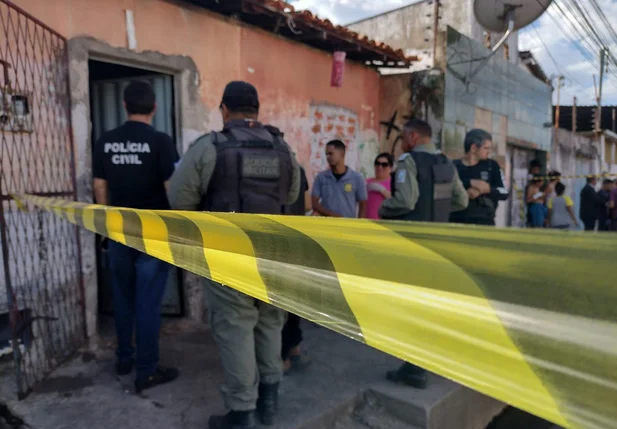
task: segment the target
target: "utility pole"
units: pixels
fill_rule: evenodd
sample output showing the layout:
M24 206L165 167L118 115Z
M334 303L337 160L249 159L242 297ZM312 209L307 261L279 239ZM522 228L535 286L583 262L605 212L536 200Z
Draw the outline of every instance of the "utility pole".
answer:
M577 126L577 97L575 96L573 97L572 114L572 132L576 134Z
M554 147L557 148L558 146L558 132L560 117L560 91L564 77L560 75L561 76L557 76L557 97L555 114L554 135Z
M435 67L436 63L438 44L439 20L439 12L440 4L439 0L433 0L433 67Z
M565 76L557 76L557 95L556 106L555 117L555 121L554 125L555 129L559 129L560 111L560 91L564 77Z
M597 98L597 104L596 125L596 129L598 138L601 131L602 122L601 119L601 110L602 96L603 80L605 69L605 64L606 48L602 48L600 52L600 72L598 89Z

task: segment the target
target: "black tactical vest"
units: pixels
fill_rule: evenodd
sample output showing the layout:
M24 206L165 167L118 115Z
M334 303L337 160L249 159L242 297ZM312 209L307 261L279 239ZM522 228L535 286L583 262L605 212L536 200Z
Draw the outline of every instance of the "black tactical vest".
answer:
M416 165L417 173L417 179L419 187L419 197L414 209L407 214L394 218L389 219L414 221L433 222L448 222L451 210L452 190L453 182L455 175L455 168L452 162L443 154L432 154L425 152L410 152L409 154L413 159ZM395 193L395 173L392 176L392 192Z
M230 130L225 130L221 133L214 133L214 142L217 152L216 166L205 197L202 203L202 210L216 212L231 212L261 214L281 214L281 208L286 202L293 176L293 168L291 155L289 150L282 138L282 134L274 127L265 127L273 136L272 141L262 140L237 140Z

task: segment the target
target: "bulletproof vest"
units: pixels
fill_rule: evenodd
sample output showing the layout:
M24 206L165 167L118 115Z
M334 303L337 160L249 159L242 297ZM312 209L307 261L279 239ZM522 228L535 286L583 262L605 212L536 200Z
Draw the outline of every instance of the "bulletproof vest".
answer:
M452 162L443 154L432 154L425 152L410 152L410 156L414 159L417 171L417 178L419 189L419 197L414 209L408 213L396 218L398 220L419 221L428 222L448 222L451 209L452 191L452 187L455 174L455 168ZM393 179L392 184L393 193L395 191L395 182Z
M487 221L494 220L497 208L495 203L488 195L482 195L474 199L470 199L467 209L459 213L466 218L464 219L471 223L474 221ZM492 177L492 163L489 163L489 177ZM458 160L454 163L462 163L462 161Z
M292 158L289 150L282 138L282 135L275 127L265 127L272 135L274 140L238 140L230 130L225 130L221 133L214 133L214 143L217 152L216 165L206 195L202 201L202 210L216 212L231 212L261 214L281 214L283 206L286 202L291 185L293 174Z

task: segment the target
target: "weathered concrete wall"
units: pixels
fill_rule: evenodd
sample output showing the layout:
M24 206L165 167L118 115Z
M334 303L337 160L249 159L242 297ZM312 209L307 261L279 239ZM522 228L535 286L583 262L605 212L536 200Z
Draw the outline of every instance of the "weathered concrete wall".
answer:
M496 154L499 162L503 164L507 142L549 152L551 145L551 128L544 125L551 122L551 88L519 67L495 56L481 69L467 87L461 79L467 78L474 67L468 60L486 55L489 51L480 44L449 28L447 38L447 65L445 74L444 125L444 149L450 152L462 152L464 135L470 129L477 127L486 129L494 135L496 144Z
M81 201L92 201L91 172L91 133L88 76L88 59L123 63L173 75L178 111L176 140L181 153L199 135L222 126L222 120L218 108L224 87L230 80L241 79L254 83L260 93L262 121L280 127L294 150L300 163L305 166L310 182L317 172L324 167L322 155L326 139L340 137L349 144L348 165L367 174L372 172L372 162L378 151L379 73L361 64L346 63L344 88L330 88L331 55L214 14L204 9L171 0L57 0L52 3L46 0L22 0L18 5L69 39L69 50L73 130L75 147L78 196ZM96 331L97 299L95 243L93 234L82 231L83 266L89 335ZM186 306L189 317L199 319L203 313L203 292L198 280L189 275L185 279ZM137 50L128 49L125 10L133 10Z
M553 127L552 132L553 143L550 154L550 169L559 171L564 176L568 176L590 174L598 174L603 171L601 168L601 147L602 141L598 142L593 137L574 133L564 129L555 130ZM566 185L566 189L565 193L571 197L575 204L575 212L578 216L578 210L580 206L580 193L587 181L583 178L564 178L560 181ZM553 135L557 132L556 139Z
M281 127L296 151L300 162L308 164L311 158L311 130L314 124L310 114L311 106L317 103L345 109L358 115L358 127L357 140L351 144L359 146L367 129L378 130L374 120L378 107L379 74L362 64L346 63L344 88L336 89L330 88L331 55L219 16L204 9L172 1L154 0L147 2L116 0L57 0L52 7L46 0L23 0L19 5L70 39L78 35L87 35L116 48L128 46L124 10L129 9L134 12L138 53L152 51L162 55L190 57L194 62L198 71L192 77L196 81L187 103L200 109L188 112L194 124L182 129L183 134L191 134L187 141L204 131L219 127L221 122L218 106L225 83L233 79L243 79L255 84L260 92L262 120ZM173 68L167 57L159 62L160 67ZM359 168L360 159L350 159L350 165ZM154 27L165 31L153 31Z
M433 2L420 1L411 5L349 25L350 29L403 50L409 55L418 55L422 57L422 67L432 66L433 28ZM447 26L451 26L458 31L476 41L483 42L485 30L480 26L475 17L473 9L473 0L452 0L440 6L440 16L439 31L445 31ZM518 63L518 33L516 32L510 36L508 43L510 47L510 62ZM501 34L491 34L491 39L493 46L499 39ZM503 59L503 48L499 55Z

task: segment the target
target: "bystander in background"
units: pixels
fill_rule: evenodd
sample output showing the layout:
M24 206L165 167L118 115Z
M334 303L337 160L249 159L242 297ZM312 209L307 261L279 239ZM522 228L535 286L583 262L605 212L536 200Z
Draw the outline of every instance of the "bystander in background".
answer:
M367 180L367 191L368 197L366 211L366 218L373 219L380 219L379 212L379 208L384 200L391 198L391 175L394 164L394 157L388 153L381 153L376 158L374 163L375 177Z

